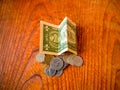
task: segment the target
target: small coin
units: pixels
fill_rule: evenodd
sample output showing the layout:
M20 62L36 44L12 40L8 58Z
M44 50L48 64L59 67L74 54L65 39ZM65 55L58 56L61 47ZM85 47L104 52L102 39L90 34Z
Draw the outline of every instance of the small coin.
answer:
M60 70L56 72L55 76L61 76L63 72L63 70Z
M60 70L63 66L63 60L58 57L56 57L52 59L50 63L50 68L57 70Z
M71 57L72 59L71 55L66 55L63 57L63 61L68 64L73 65L72 61Z
M46 67L45 69L45 73L49 76L54 76L56 74L56 70L49 68L51 67Z
M82 66L83 62L83 59L79 56L75 56L74 58L73 56L73 61L75 62L73 62L75 66Z
M36 61L40 62L44 62L45 54L40 54L40 53L36 55Z
M73 54L72 55L66 56L66 58L65 62L71 64L69 65L80 66L83 64L83 61L81 57L79 56L77 56Z

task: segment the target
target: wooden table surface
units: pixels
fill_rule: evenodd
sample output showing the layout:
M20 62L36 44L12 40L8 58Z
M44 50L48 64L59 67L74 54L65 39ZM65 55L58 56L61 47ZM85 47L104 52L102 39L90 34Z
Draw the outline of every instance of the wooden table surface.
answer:
M120 90L120 0L0 0L0 90ZM78 51L78 55L84 58L84 63L82 67L69 66L69 67L65 69L63 74L59 77L50 77L45 75L43 70L46 65L36 62L35 57L39 51L40 27L40 20L42 20L55 24L59 25L66 15L68 17L77 24L77 33Z

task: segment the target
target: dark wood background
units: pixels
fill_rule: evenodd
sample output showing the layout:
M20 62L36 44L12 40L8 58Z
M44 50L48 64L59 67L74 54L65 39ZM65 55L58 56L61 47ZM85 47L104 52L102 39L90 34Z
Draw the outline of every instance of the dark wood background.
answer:
M0 90L120 90L120 0L0 0ZM84 63L82 67L78 67L70 66L66 69L61 77L50 77L45 75L43 70L46 65L38 63L35 59L35 55L39 52L39 42L40 26L39 22L42 20L55 24L59 24L63 20L66 15L73 21L77 24L77 29L78 51L78 55L82 56L84 60Z

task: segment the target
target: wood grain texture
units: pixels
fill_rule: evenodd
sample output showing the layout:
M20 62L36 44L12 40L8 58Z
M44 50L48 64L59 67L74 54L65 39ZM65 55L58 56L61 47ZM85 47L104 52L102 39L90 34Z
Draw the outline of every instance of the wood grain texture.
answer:
M120 90L120 0L0 0L0 90ZM73 21L77 24L77 29L78 51L78 55L82 56L84 60L84 64L82 67L78 67L70 66L66 69L61 77L49 77L44 74L43 69L46 66L35 61L35 56L39 50L39 37L40 27L39 23L41 19L42 20L55 24L59 24L63 20L66 15Z

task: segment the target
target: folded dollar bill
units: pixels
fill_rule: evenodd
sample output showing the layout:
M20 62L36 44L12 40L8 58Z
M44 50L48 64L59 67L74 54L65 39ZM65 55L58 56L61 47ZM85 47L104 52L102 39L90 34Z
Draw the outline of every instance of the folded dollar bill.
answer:
M67 51L68 51L74 54L77 54L76 39L76 24L72 22L69 18L65 17L61 24L59 25L50 24L50 23L44 21L40 21L40 53L45 54L55 55L59 55Z

